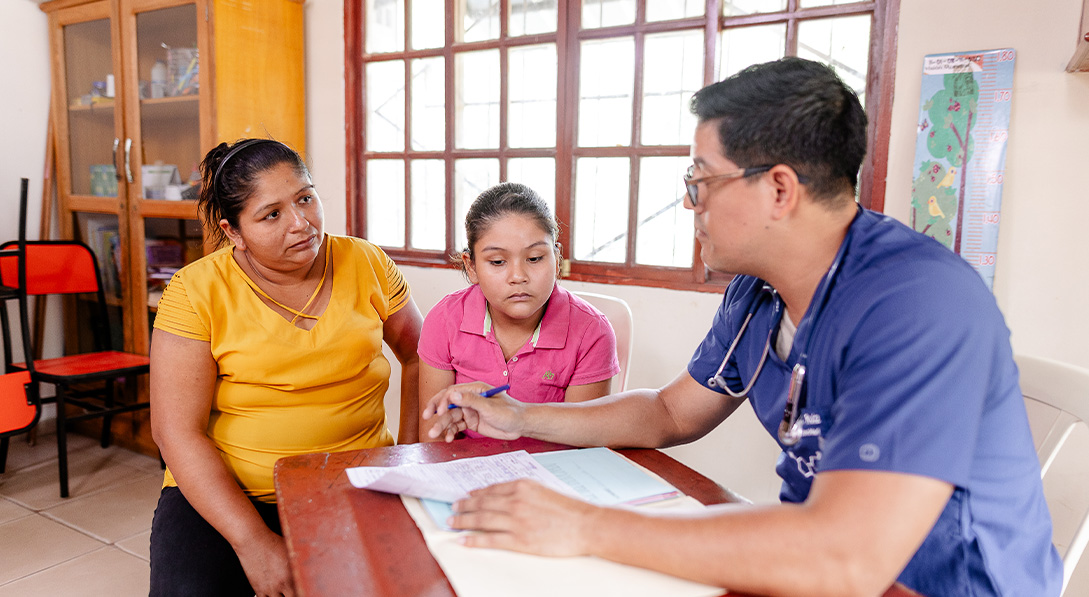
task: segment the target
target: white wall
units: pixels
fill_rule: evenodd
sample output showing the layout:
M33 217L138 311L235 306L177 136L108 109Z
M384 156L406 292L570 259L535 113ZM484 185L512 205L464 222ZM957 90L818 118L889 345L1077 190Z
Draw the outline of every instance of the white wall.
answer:
M1082 0L1040 0L1028 4L1014 0L991 0L985 3L966 0L906 0L901 2L899 45L887 184L886 212L904 221L908 218L922 60L925 54L1013 47L1017 51L994 292L1010 327L1015 351L1066 361L1089 368L1089 350L1084 339L1089 335L1089 280L1084 262L1089 255L1089 235L1084 230L1089 217L1089 187L1086 183L1089 130L1089 73L1064 73L1078 37Z
M18 233L18 202L19 178L29 178L27 236L31 239L38 239L41 218L43 178L50 93L50 73L47 18L34 0L3 0L0 22L0 73L4 73L6 83L4 93L0 95L0 212L0 241L15 240ZM59 317L50 317L50 333L44 348L48 354L56 354L60 347ZM22 360L22 348L15 342L13 358ZM18 322L18 314L11 305L12 321ZM56 218L54 214L53 223L56 230Z

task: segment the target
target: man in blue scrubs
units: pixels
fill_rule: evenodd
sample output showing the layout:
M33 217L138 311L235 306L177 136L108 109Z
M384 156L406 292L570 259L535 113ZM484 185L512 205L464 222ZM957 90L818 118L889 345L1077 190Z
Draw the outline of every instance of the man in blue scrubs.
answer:
M854 199L857 173L865 153L866 118L856 96L824 65L794 57L753 67L697 93L691 105L699 120L692 147L686 207L693 210L703 261L714 270L736 274L706 336L683 374L659 390L636 390L581 404L538 405L476 396L476 387L453 387L433 397L423 415L437 420L429 435L449 438L466 427L500 439L524 436L582 446L661 447L693 441L709 432L747 399L782 451L776 468L783 481L780 506L719 509L681 518L594 507L524 481L490 487L455 505L454 527L483 531L467 537L467 544L553 555L590 554L744 592L764 594L875 595L897 581L925 595L1059 595L1063 566L1051 542L1051 525L1004 319L980 278L959 256L891 219L859 208ZM803 389L785 417L792 380Z

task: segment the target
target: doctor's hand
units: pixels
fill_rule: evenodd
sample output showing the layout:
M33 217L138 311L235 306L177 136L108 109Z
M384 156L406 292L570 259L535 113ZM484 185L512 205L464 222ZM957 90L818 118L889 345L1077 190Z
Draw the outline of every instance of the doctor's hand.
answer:
M449 525L455 529L478 531L463 537L463 543L469 547L495 548L547 556L574 556L590 554L588 523L600 509L586 502L557 493L533 481L524 479L495 485L471 492L468 497L455 503Z
M524 424L523 413L525 405L503 392L485 399L481 394L490 389L490 385L478 382L451 386L439 392L429 400L422 410L422 419L434 420L426 436L435 439L442 438L447 442L453 441L456 434L467 429L495 439L511 440L520 438Z

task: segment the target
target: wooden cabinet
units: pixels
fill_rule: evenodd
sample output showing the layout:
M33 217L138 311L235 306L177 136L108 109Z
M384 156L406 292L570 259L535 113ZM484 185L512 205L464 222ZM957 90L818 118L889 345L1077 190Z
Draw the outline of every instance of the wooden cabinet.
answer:
M1086 0L1082 10L1082 16L1077 38L1075 53L1066 69L1069 73L1078 71L1089 72L1089 0Z
M117 348L147 354L154 304L171 270L191 261L210 250L196 217L197 166L206 152L220 142L246 137L273 137L305 152L305 98L303 70L303 0L54 0L40 5L49 17L52 78L52 115L57 138L57 178L61 236L85 241L97 254L106 287ZM66 346L80 342L79 306L66 306ZM154 450L149 431L135 421L129 439L147 452Z

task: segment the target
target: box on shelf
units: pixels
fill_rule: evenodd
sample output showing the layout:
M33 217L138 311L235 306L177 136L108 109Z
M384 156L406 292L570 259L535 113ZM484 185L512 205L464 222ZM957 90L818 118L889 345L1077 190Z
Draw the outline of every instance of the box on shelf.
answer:
M175 165L167 164L156 164L152 165L143 165L141 173L144 197L150 199L166 199L166 189L168 185L180 185L181 181L178 169Z
M92 196L116 196L118 192L116 173L115 167L111 164L94 164L89 166L90 172L90 191Z
M180 268L185 262L185 247L181 242L175 239L168 239L146 238L145 243L148 269L154 268L167 267Z

